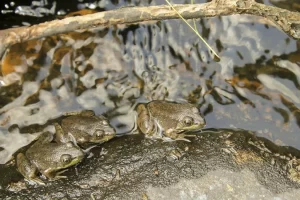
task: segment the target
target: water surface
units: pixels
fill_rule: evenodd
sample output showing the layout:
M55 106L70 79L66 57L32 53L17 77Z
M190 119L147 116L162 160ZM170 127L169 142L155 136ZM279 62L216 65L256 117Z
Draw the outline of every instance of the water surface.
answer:
M156 99L162 99L179 102L189 102L198 106L207 121L207 128L233 128L250 130L281 145L289 145L300 149L300 136L299 132L300 118L300 92L299 43L261 18L247 15L230 16L196 20L198 30L221 57L220 63L215 61L212 54L188 27L178 19L127 26L117 26L58 35L13 46L2 62L2 72L0 94L0 148L0 163L4 163L14 151L30 142L38 134L44 130L55 131L51 123L68 111L94 110L96 114L104 114L119 133L125 133L133 127L134 119L133 107L136 103L147 102ZM156 5L155 1L104 1L76 1L68 8L64 4L54 1L47 1L47 5L33 5L29 0L1 10L13 10L12 13L1 14L1 17L7 19L1 28L31 24L60 17L64 14L84 8L90 8L98 10L109 10L125 5ZM32 15L26 13L24 18L20 18L20 13L16 13L16 8L26 4ZM172 3L186 3L186 1L175 1ZM44 8L43 12L37 8Z

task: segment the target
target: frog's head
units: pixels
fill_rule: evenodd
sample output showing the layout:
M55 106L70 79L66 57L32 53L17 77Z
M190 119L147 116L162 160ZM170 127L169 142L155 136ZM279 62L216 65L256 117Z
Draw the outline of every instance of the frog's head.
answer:
M201 116L199 111L198 108L191 105L190 104L188 109L188 106L185 111L178 119L177 125L175 129L177 130L188 131L194 130L198 130L202 128L206 125L205 119Z
M72 142L67 142L65 145L63 152L60 152L61 154L59 158L59 159L56 171L57 170L67 168L81 162L84 157L85 153L76 145Z
M108 123L107 119L103 118L98 124L96 128L95 126L94 132L93 132L91 137L90 140L91 143L97 143L99 144L107 141L115 137L116 133L116 132L114 128L110 126L109 121Z

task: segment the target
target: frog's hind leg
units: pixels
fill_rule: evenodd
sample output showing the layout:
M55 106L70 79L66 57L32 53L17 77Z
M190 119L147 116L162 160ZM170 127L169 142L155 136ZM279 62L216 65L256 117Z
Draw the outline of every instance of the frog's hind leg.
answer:
M23 153L19 153L17 156L16 161L17 165L17 169L25 178L27 180L30 182L33 182L41 185L45 185L45 184L42 180L37 177L37 168L33 166Z
M137 109L138 114L136 122L138 127L140 131L146 135L146 136L151 137L156 133L156 124L152 118L149 115L146 109L143 105L139 105Z

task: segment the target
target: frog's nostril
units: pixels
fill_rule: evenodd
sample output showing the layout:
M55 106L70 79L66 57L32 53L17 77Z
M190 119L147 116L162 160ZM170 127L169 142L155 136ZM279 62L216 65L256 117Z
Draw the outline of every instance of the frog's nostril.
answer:
M115 132L113 131L107 131L106 130L105 135L112 136L110 135L115 135Z
M106 133L102 130L97 130L96 133L95 133L97 137L101 137Z
M107 136L112 136L116 135L116 132L114 128L108 128L104 130L104 134Z

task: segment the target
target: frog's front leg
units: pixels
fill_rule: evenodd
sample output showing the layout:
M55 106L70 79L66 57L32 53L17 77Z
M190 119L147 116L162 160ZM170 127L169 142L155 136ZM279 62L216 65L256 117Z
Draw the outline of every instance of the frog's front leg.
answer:
M43 170L42 174L51 181L58 180L58 179L67 178L67 176L62 176L61 174L69 170L67 169L62 170L58 172L55 172L57 171L50 169L48 169L44 171Z
M192 142L188 139L185 138L187 137L196 137L196 135L192 135L178 132L171 130L166 130L164 135L168 137L173 140L180 140L188 142ZM166 140L169 141L171 140Z
M137 108L137 123L138 127L142 133L143 133L147 136L153 136L155 134L155 130L156 128L155 123L151 118L148 111L145 106L146 105L140 104Z
M42 185L46 185L45 184L42 180L37 177L37 173L38 171L36 167L30 163L30 162L27 158L23 153L19 153L16 158L16 163L18 171L28 180Z

